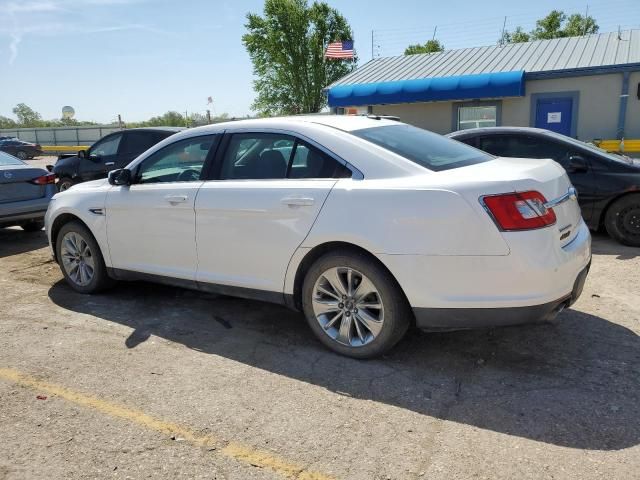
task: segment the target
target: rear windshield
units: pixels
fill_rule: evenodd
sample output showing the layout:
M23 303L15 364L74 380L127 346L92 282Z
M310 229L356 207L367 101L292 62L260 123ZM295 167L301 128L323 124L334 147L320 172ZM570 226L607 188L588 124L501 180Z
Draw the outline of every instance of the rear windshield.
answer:
M383 126L357 130L350 132L354 135L384 148L416 163L430 170L437 171L452 169L485 162L495 158L491 155L474 148L426 130L404 124Z
M25 165L22 161L15 157L6 153L2 152L0 152L0 166Z

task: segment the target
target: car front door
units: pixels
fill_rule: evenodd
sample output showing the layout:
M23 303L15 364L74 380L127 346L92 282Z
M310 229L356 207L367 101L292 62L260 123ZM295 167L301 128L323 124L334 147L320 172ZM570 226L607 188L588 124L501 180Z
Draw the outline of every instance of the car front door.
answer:
M155 152L146 158L132 170L132 184L127 186L114 186L109 190L106 201L107 233L112 264L115 269L194 281L197 264L195 238L195 199L202 182L201 177L204 167L215 150L218 139L218 135L202 135L176 141Z
M197 280L203 283L244 287L246 295L258 298L271 294L282 295L285 273L291 257L307 235L319 213L327 196L339 177L351 176L351 172L322 150L292 136L279 133L259 132L227 134L218 158L213 180L204 182L196 200L196 238L198 249L198 265Z
M547 138L543 135L497 134L481 137L479 141L479 148L495 155L510 157L535 158L551 158L561 165L567 172L571 182L578 191L578 198L584 220L588 223L593 215L594 202L597 198L597 191L592 166L588 157L581 155L579 151L567 144Z
M78 175L84 181L94 180L106 177L108 172L116 168L115 164L118 154L118 150L122 140L123 132L117 132L106 136L94 144L87 152L84 158L80 158L78 169Z

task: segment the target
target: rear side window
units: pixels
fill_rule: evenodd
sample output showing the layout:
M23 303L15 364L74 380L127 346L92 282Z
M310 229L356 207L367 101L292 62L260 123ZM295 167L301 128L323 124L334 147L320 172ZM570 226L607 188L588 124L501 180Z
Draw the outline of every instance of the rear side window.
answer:
M166 137L158 135L158 133L154 132L131 131L126 133L124 136L120 150L120 153L137 155L145 151Z
M531 137L524 135L495 135L480 137L480 148L485 151L498 156L530 158L550 158L564 165L568 157L568 152L567 148L557 143L544 139Z
M429 170L438 171L452 169L485 162L491 160L492 156L466 145L426 130L408 125L390 125L353 131L352 134L386 149L416 163Z
M329 156L312 146L292 136L284 134L260 133L243 133L232 135L222 161L221 179L284 179L339 178L352 176L351 171Z

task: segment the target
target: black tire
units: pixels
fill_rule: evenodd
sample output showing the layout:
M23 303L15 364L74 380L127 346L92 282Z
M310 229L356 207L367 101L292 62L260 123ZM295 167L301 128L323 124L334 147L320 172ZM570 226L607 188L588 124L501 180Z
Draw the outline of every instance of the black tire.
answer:
M21 225L21 227L24 231L29 232L36 232L41 231L44 227L44 221L31 221L31 222Z
M317 260L308 271L304 279L302 291L302 303L305 316L313 332L324 345L335 352L349 357L361 359L377 357L388 351L400 341L407 331L413 318L412 312L404 294L394 278L378 261L358 251L346 249L325 254ZM345 345L330 337L315 316L312 303L315 285L320 276L328 270L335 267L342 268L350 268L365 275L373 284L378 292L384 308L384 318L381 330L374 339L364 345L354 346Z
M20 160L24 160L23 161L28 159L28 155L25 151L20 150L16 152L16 158L17 156Z
M604 224L608 234L614 239L623 244L634 247L640 247L640 194L632 194L622 197L611 204L607 211Z
M62 177L58 180L57 184L57 188L59 192L66 190L77 183L76 181L69 177Z
M56 241L56 256L62 272L65 279L71 288L80 293L87 294L97 293L113 286L117 282L108 276L107 271L101 251L95 239L89 230L82 224L76 221L72 221L63 225L58 233ZM61 254L63 239L68 232L73 232L79 235L85 241L89 248L94 265L94 270L92 280L86 285L81 285L75 282L68 274L63 264L62 253Z

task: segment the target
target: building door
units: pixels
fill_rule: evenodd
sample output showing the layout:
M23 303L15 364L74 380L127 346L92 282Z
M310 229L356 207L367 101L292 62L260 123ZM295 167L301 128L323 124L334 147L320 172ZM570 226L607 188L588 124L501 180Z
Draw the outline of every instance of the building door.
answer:
M537 100L536 109L536 116L535 127L550 130L567 136L571 136L573 100L571 97L560 97L558 98L541 98Z

